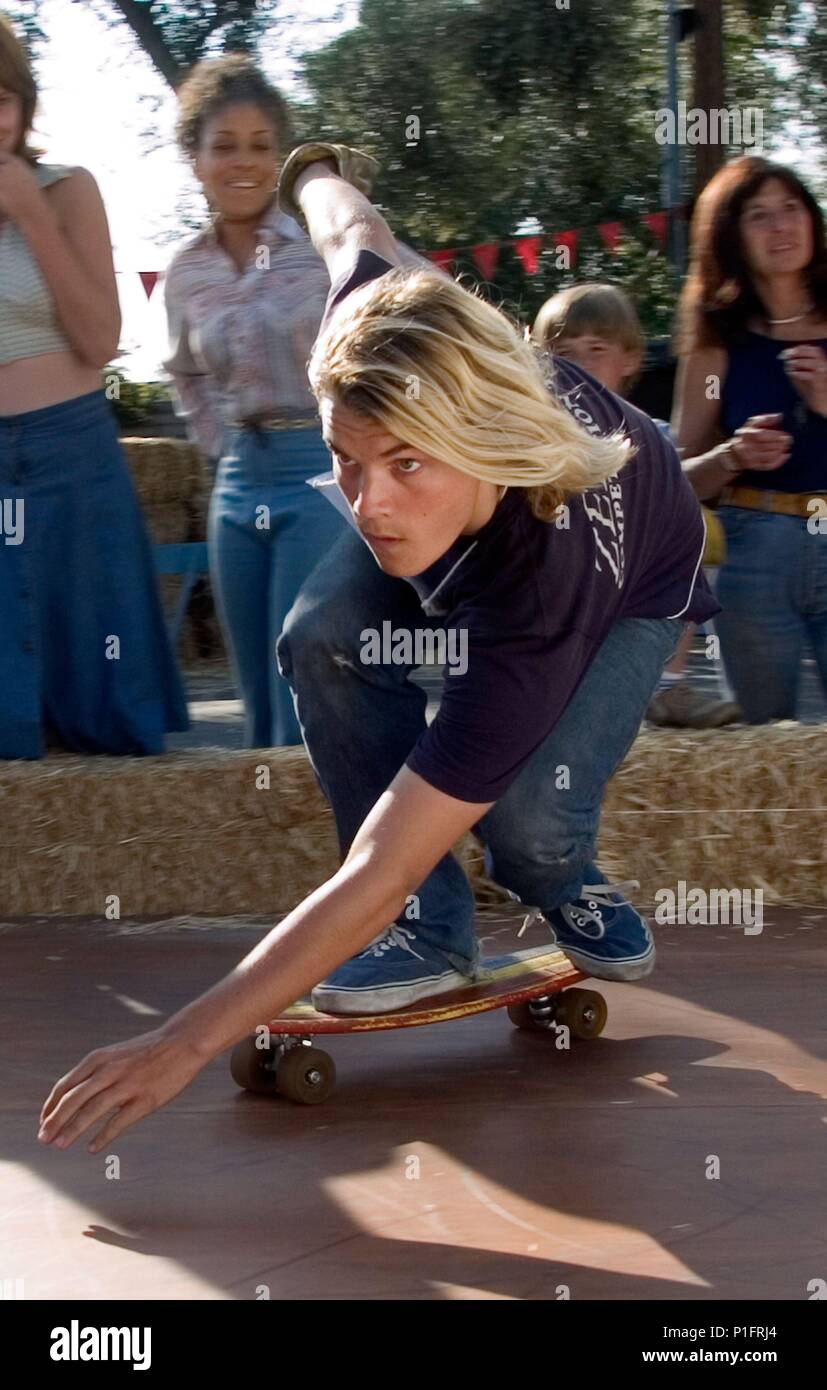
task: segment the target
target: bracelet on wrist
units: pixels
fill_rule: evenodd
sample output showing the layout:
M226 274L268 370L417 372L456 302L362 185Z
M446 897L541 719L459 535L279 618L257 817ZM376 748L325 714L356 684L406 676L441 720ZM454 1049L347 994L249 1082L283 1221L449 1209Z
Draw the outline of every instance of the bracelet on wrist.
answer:
M729 475L734 475L743 471L743 466L734 459L731 448L728 444L721 451L719 455L719 460L725 472Z

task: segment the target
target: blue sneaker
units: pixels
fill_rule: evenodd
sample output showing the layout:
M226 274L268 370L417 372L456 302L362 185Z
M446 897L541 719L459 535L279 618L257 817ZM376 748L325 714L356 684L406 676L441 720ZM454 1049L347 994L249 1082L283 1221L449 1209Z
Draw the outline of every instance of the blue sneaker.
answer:
M640 884L636 880L613 884L605 882L582 886L581 895L574 901L563 905L543 915L555 941L577 967L592 976L608 980L629 981L643 978L653 970L655 958L655 946L649 927L641 916L622 895Z
M409 927L394 923L362 952L341 965L312 991L312 1003L317 1010L335 1014L377 1014L402 1008L419 1000L460 988L470 983L474 977L459 972L443 954L417 936Z

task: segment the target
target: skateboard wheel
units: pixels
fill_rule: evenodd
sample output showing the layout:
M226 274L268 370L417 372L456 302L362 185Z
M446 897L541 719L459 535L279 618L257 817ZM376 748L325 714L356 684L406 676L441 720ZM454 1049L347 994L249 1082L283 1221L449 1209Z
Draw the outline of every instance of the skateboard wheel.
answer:
M336 1069L332 1056L317 1048L300 1045L288 1050L280 1061L276 1071L276 1083L279 1093L288 1099L298 1103L310 1105L322 1103L332 1092L336 1077Z
M604 997L598 992L574 987L563 991L557 997L554 1018L555 1024L567 1026L572 1036L581 1039L589 1039L597 1037L603 1030L607 1021L608 1011Z
M257 1048L255 1036L249 1036L238 1043L231 1052L230 1068L233 1079L239 1087L254 1093L274 1093L276 1088L276 1080L274 1072L267 1065L272 1059L272 1050Z
M548 1021L545 1022L532 1011L529 1001L507 1005L507 1011L510 1021L519 1029L529 1031L548 1031Z

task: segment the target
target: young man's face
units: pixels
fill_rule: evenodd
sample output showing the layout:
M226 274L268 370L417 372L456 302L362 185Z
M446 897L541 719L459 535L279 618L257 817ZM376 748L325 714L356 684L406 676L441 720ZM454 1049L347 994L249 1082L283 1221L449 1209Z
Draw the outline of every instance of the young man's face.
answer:
M618 343L593 334L585 334L575 337L562 336L555 341L553 348L554 353L566 358L587 371L612 391L620 393L625 383L640 370L640 351L626 349Z
M476 533L492 516L498 500L498 486L473 478L387 433L383 426L356 413L327 396L320 403L324 437L332 453L335 477L352 510L355 522L382 570L396 577L410 577L421 573L441 557L460 536Z

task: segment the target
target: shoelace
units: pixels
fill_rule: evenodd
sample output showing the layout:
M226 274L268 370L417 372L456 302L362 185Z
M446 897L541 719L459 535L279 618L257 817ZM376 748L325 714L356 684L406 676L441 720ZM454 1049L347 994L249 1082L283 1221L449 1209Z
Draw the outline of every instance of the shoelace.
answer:
M619 903L611 898L610 894L622 894L640 887L639 882L635 880L626 880L616 884L604 883L582 886L581 895L575 902L563 905L560 910L567 924L574 930L593 939L601 939L605 933L606 928L601 909L607 907L617 907L628 904L628 900L624 896ZM589 926L597 927L597 931L588 931Z
M542 912L538 909L532 909L525 917L522 924L517 933L517 938L521 937L528 927L538 920L542 920Z
M388 930L372 942L360 955L364 957L372 955L381 959L385 952L395 947L407 951L418 959L423 960L413 949L409 942L416 939L415 933L409 929L393 922Z
M620 902L615 901L608 895L624 893L640 887L638 880L626 880L616 884L606 883L582 886L581 897L576 902L563 905L560 910L569 926L585 935L592 935L595 940L601 938L606 930L600 910L601 907L617 907L628 904L626 897ZM542 920L544 914L538 909L533 909L526 916L517 934L518 938L537 920ZM591 923L598 928L596 933L585 932L581 929Z

